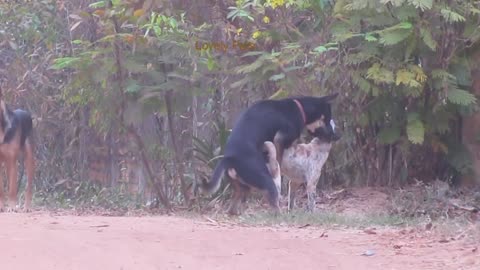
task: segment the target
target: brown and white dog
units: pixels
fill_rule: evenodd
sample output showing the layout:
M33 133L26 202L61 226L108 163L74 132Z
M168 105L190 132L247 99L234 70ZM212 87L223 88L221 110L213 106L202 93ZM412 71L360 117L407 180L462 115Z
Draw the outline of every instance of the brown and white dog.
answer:
M340 138L337 132L332 136L325 136L319 134L308 143L297 144L284 150L281 168L281 173L289 179L291 188L290 197L290 209L294 207L295 192L301 184L305 184L308 201L307 210L313 211L316 203L316 187L323 167L329 155L332 143ZM281 179L280 170L271 170L279 165L276 161L276 149L274 143L267 141L264 144L264 148L268 153L268 165L274 179ZM336 127L332 119L331 124L333 128Z

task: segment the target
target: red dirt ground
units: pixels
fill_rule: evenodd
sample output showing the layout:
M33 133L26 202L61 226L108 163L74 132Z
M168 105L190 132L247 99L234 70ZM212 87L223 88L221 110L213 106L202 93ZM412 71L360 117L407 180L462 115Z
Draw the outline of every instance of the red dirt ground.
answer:
M27 213L0 213L0 269L70 270L79 269L98 270L203 269L340 269L368 270L383 269L480 269L480 252L477 244L471 241L446 239L430 231L423 231L392 229L379 229L370 233L360 230L329 230L313 227L300 228L284 227L267 228L263 227L250 227L169 216L117 217L53 215L46 212ZM374 252L372 256L361 255L367 250Z

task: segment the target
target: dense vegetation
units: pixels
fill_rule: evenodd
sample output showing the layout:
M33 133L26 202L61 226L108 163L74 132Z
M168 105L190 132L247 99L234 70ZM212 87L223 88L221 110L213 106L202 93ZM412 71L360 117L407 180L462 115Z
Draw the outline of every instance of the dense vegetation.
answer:
M335 105L335 116L343 132L342 140L335 147L322 178L322 185L403 185L412 179L455 179L472 171L472 157L461 141L461 119L476 112L477 101L472 91L472 72L476 68L480 6L478 1L424 0L371 0L161 1L157 0L67 1L40 0L0 3L0 78L8 102L30 109L36 115L39 167L37 189L73 194L80 183L89 179L88 171L96 156L104 160L109 181L102 183L107 186L136 185L139 192L153 191L153 196L169 208L172 203L190 203L192 198L190 187L197 177L209 176L238 111L257 99L278 98L295 94L321 95L334 92L342 93ZM137 182L122 175L117 165L126 160L135 163L148 182Z

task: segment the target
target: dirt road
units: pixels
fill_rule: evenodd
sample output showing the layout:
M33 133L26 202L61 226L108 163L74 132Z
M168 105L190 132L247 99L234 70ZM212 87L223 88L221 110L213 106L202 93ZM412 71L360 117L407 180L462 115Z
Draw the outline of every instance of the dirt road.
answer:
M231 225L217 225L207 221L164 216L150 217L55 216L39 212L30 214L0 213L0 269L71 270L78 269L101 270L200 269L289 269L352 269L356 270L369 269L480 269L480 255L474 244L468 244L461 241L441 241L437 236L397 230L379 230L373 235L360 230L326 230L311 227L303 228L280 227L273 228L246 227ZM372 252L371 256L360 255L368 250Z

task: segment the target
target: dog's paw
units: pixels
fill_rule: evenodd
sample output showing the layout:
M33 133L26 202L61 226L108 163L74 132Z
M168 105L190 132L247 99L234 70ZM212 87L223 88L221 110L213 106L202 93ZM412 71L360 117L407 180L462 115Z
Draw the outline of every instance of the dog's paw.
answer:
M18 208L16 207L7 207L7 211L6 212L10 213L14 213L18 212Z
M16 203L10 202L7 204L7 208L6 211L10 213L14 213L18 212L19 208L19 207Z

